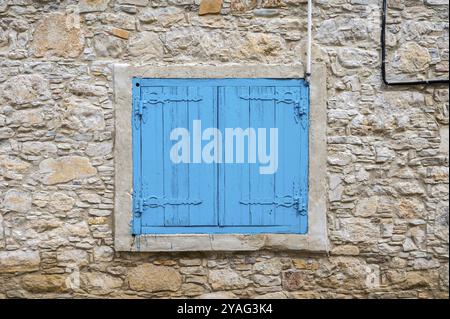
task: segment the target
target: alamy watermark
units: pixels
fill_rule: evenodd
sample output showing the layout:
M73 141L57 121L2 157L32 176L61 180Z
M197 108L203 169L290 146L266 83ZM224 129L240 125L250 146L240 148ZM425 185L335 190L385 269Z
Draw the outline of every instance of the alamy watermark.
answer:
M259 174L274 174L278 169L278 128L256 128L249 127L244 129L240 128L224 128L224 135L218 128L210 127L202 130L201 120L194 120L192 124L192 132L185 128L179 127L172 130L170 134L170 140L177 142L171 147L170 154L170 159L174 164L187 163L224 163L228 164L237 163L245 163L245 158L249 164L255 164L259 163ZM202 147L203 141L208 142ZM245 147L245 141L247 141L247 147Z

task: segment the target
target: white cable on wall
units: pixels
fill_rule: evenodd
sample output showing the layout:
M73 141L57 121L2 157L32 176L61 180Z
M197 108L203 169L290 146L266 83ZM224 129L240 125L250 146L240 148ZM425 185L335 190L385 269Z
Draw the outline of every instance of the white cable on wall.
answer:
M311 58L312 52L312 0L308 0L307 17L307 51L306 72L306 80L309 82L311 74L311 70L312 56Z

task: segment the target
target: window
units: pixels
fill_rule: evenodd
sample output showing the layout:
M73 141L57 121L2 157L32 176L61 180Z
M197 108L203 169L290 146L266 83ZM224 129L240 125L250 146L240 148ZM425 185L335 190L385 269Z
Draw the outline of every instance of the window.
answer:
M132 231L134 235L151 234L236 234L281 233L307 234L308 192L308 144L309 102L308 91L305 81L297 79L163 79L133 78L132 143L133 167L133 210Z

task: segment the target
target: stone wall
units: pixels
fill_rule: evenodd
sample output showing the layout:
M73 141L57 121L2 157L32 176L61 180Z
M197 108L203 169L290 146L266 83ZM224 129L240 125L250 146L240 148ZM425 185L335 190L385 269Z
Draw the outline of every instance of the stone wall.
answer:
M331 247L329 255L268 251L251 252L141 253L115 252L113 244L114 168L114 117L112 65L121 62L161 65L178 64L269 63L288 64L304 60L306 31L306 0L225 0L219 15L199 15L199 0L83 0L79 1L23 0L0 0L0 298L27 297L189 297L364 298L448 298L448 144L449 92L447 86L386 87L382 85L380 70L380 0L317 0L314 4L314 60L327 64L328 128L327 132L329 190L328 195L328 231ZM441 0L390 0L387 43L390 80L448 76L448 3ZM216 10L214 5L202 10Z

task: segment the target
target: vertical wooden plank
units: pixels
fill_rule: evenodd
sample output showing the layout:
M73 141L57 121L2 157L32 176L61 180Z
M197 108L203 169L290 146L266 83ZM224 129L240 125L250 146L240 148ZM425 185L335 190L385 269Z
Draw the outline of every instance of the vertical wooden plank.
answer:
M300 125L301 135L300 148L301 152L300 175L300 186L302 191L301 195L306 211L300 217L300 233L305 234L308 230L308 201L309 179L309 171L308 167L309 155L309 116L310 112L309 87L305 81L301 81L300 89L300 93L302 106L306 111L305 118L306 126Z
M258 128L266 128L266 154L269 150L270 138L270 129L275 127L275 100L252 100L250 103L250 126L254 128L257 132ZM254 202L263 201L274 201L274 180L275 174L260 174L260 168L262 165L266 166L267 164L261 164L257 158L257 163L250 165L250 201ZM275 205L250 205L251 225L274 225L275 221ZM274 94L276 88L264 86L251 86L250 93L260 96L265 95ZM257 139L263 138L258 134Z
M279 131L279 167L277 172L275 185L276 191L276 196L279 200L288 199L292 200L297 196L300 185L299 177L301 169L300 147L301 139L300 121L296 116L294 104L279 102L276 107L276 125ZM278 206L276 209L276 223L280 225L299 225L300 218L295 207L290 207ZM299 95L299 87L286 87L278 86L276 89L278 96L286 92L290 92Z
M249 167L247 154L248 148L247 137L246 140L244 147L245 157L245 163L236 163L236 147L233 147L234 152L233 163L225 163L221 166L222 186L220 200L224 209L221 213L220 226L249 225L250 221L249 206L241 204L241 201L249 198ZM240 128L244 130L248 128L249 122L249 102L239 97L241 95L248 94L249 87L246 81L242 80L236 85L223 87L220 91L219 107L220 129L223 133L225 143L231 143L226 138L226 128L233 129ZM224 159L226 156L226 148L224 144ZM235 139L233 139L234 146L236 146Z
M191 163L189 166L189 190L191 198L198 198L202 200L201 205L190 206L190 226L211 225L217 226L217 165L214 163L209 164L203 163ZM193 96L201 96L202 100L198 102L190 102L189 107L189 129L191 133L191 158L193 158L194 147L193 142L193 121L197 120L201 120L202 131L210 127L217 127L217 116L216 112L217 106L216 98L217 92L213 86L204 85L196 87L195 86L189 87L189 94ZM209 142L207 141L202 141L200 150Z
M143 198L153 197L164 198L164 156L166 152L164 145L164 126L163 103L157 103L146 108L145 120L142 124L142 190ZM164 226L164 207L157 207L149 208L147 207L142 215L142 226ZM163 92L163 87L142 87L142 100L148 100L153 92L159 94Z
M224 112L226 112L225 103L225 87L221 86L217 86L217 126L222 133L223 151L222 157L222 161L217 166L218 185L217 196L218 222L219 226L225 225L227 210L227 206L225 200L225 195L226 175L225 150L225 143L224 120Z
M138 105L139 101L141 97L140 80L139 78L134 78L132 82L132 115L130 120L132 129L132 149L133 171L133 207L136 207L136 202L141 198L142 194L141 178L142 174L141 165L142 161L141 152L141 124L136 122L140 121L135 117L134 112ZM133 214L132 227L132 233L138 235L142 233L141 224L141 214L134 212Z
M184 163L174 164L170 158L170 149L175 142L170 140L170 134L173 129L180 128L188 128L187 117L187 101L168 101L163 105L163 113L164 131L163 135L164 139L164 187L165 201L169 203L179 199L188 200L189 196L188 164ZM165 226L189 226L189 205L173 205L167 204L165 207ZM183 86L168 86L163 89L164 94L175 96L184 96L187 92L187 88Z

